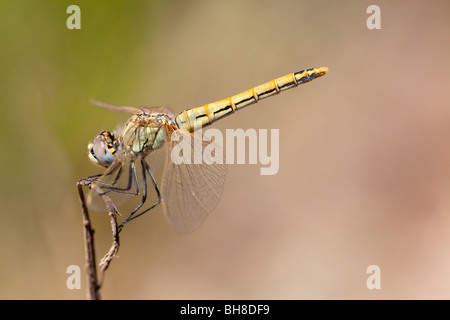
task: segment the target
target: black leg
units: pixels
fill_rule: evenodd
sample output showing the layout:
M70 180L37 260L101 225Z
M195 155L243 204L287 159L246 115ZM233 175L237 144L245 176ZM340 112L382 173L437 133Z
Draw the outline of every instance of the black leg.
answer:
M130 161L129 165L127 186L123 188L118 187L114 187L122 175L123 170L123 166L119 166L120 164L117 165L117 167L111 169L111 172L106 174L107 175L113 174L119 167L119 170L113 182L111 183L104 182L100 180L98 183L103 189L106 189L105 193L114 192L131 195L135 195L139 194L139 186L136 175L135 161ZM133 184L135 188L133 191Z
M147 189L146 172L145 168L146 164L144 160L142 158L141 160L141 164L143 188L143 194L142 199L140 203L129 215L121 224L119 227L119 231L121 230L126 223L133 219L133 215L143 206L146 201L147 197ZM135 179L137 179L136 177L135 175Z
M155 207L161 203L161 197L160 192L155 179L148 165L143 158L141 160L142 171L143 181L143 185L144 191L143 198L141 202L126 219L122 223L119 227L119 232L121 231L126 223L137 218L141 216ZM154 188L157 194L158 199L157 202L152 205L148 208L137 214L136 213L143 205L146 200L147 192L147 175L149 176L152 182Z

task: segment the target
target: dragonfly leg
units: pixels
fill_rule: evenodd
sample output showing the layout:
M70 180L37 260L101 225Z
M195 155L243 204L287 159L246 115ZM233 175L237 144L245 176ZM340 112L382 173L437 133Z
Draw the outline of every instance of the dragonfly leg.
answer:
M91 176L78 180L77 185L88 186L88 187L99 178L103 174L99 174Z
M121 231L126 223L137 218L141 216L155 207L161 202L161 197L160 192L155 179L148 165L143 158L141 160L142 173L143 181L143 197L141 202L131 213L122 223L119 227L119 232ZM147 174L151 180L154 188L157 194L158 199L157 202L152 205L141 212L137 214L136 213L144 204L146 200L147 194Z
M121 224L119 227L119 232L122 230L124 225L128 222L133 219L134 214L143 206L146 201L147 197L147 183L146 178L145 161L141 160L142 179L143 181L143 192L142 199L140 203L129 215ZM133 169L133 174L136 181L137 181L136 173ZM136 184L136 188L138 189L139 188L138 184Z
M138 183L135 171L136 167L135 166L135 162L131 161L129 166L128 179L127 186L123 187L115 187L116 183L120 180L123 172L123 166L117 166L112 168L111 172L110 172L105 175L112 175L117 169L119 169L113 181L109 183L110 182L99 181L99 185L104 189L106 189L105 193L112 192L127 194L131 195L135 195L139 194L139 190ZM133 186L135 186L134 191Z

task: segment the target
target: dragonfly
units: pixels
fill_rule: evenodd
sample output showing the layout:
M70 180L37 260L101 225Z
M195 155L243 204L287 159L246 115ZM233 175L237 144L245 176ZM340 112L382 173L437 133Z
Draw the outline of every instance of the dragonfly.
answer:
M204 149L214 142L204 138L200 143L195 143L194 139L196 131L261 100L325 75L329 68L324 67L316 67L303 70L280 77L233 96L198 107L187 109L176 115L169 108L119 106L92 100L93 104L113 111L124 112L132 115L123 127L113 131L101 131L88 146L88 156L92 163L104 168L104 172L84 179L90 187L94 184L100 188L104 194L114 196L113 202L117 204L130 199L136 199L127 215L118 228L119 232L123 229L124 225L160 205L169 224L179 233L191 232L203 223L210 212L214 210L220 199L224 185L227 169L226 162L206 159L189 163L173 163L171 153L181 141L188 142L193 154L205 155ZM93 205L96 197L95 192L92 187L87 201ZM223 151L218 144L213 155L223 159ZM156 178L155 171L162 172L161 183Z

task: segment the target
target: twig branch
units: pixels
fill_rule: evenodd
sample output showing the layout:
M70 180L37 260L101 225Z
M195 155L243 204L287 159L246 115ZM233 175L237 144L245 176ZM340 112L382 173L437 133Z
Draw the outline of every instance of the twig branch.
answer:
M111 262L116 256L120 246L119 236L116 215L120 215L112 201L103 191L99 186L94 183L92 179L86 179L78 180L77 185L83 213L83 220L85 239L86 268L88 277L88 299L93 300L100 300L100 288L103 283L104 275ZM108 210L113 236L113 243L107 254L100 260L101 274L101 283L99 284L97 276L95 257L94 238L94 230L92 229L84 194L82 187L87 185L101 196Z
M120 245L118 227L117 222L116 215L120 215L111 199L106 195L100 187L95 184L91 184L91 188L99 194L103 199L108 210L112 230L113 238L113 243L110 249L106 255L100 260L100 266L103 274L108 268L112 260L116 255L119 249Z
M87 295L89 300L100 300L100 293L99 291L100 287L98 283L96 267L95 251L94 244L94 230L92 229L87 207L86 204L83 189L85 185L86 180L80 180L77 184L79 196L82 208L83 214L83 219L85 242L85 248L86 268L87 274L88 288Z

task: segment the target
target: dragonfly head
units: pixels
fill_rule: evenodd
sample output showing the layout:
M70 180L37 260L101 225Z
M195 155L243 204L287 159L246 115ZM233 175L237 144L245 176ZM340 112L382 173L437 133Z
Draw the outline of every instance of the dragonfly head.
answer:
M101 131L95 138L93 142L89 143L88 148L89 152L88 155L90 160L95 164L99 166L105 167L109 167L116 159L116 154L118 147L118 143L115 137L111 132L107 131Z

